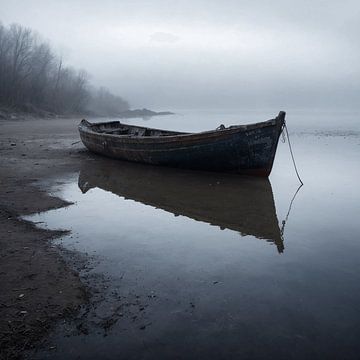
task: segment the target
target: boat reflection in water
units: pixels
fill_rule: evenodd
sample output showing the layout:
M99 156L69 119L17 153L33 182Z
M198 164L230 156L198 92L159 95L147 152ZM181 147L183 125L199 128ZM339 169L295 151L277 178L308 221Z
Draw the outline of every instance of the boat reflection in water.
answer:
M239 232L242 236L251 235L275 244L279 253L283 252L284 248L283 241L279 227L271 185L267 178L246 177L237 175L183 170L104 159L97 159L82 164L78 182L79 187L84 194L90 189L96 187L125 198L168 211L176 215L181 215L219 227Z

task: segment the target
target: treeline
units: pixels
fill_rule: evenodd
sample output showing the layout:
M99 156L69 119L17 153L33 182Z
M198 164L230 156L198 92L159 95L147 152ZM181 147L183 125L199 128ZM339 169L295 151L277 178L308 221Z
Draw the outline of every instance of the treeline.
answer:
M89 80L89 74L83 70L76 70L69 66L65 66L61 57L57 56L48 43L32 30L17 24L13 24L7 27L0 24L0 106L27 112L36 112L43 111L60 114L90 113L104 116L116 114L129 109L128 103L120 97L112 94L104 88L96 89L91 86Z

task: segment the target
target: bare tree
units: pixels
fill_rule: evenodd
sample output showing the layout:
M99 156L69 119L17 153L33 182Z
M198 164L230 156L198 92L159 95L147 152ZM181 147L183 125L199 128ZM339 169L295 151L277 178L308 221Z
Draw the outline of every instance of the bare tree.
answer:
M124 111L129 109L129 105L127 101L118 96L111 94L110 91L103 87L97 89L91 89L91 101L89 101L88 108L91 112L97 115L104 116L115 116Z
M9 74L10 70L10 57L11 43L8 30L0 23L0 101L5 102L8 97L8 93L10 85L10 78Z
M12 46L11 51L11 69L10 67L11 81L10 90L9 94L11 98L9 100L11 104L15 105L24 100L22 96L22 87L25 80L30 75L31 67L30 61L32 53L32 47L34 40L30 29L22 27L16 24L10 26L9 33Z
M46 43L41 43L35 45L32 52L31 61L31 75L29 80L30 100L29 98L30 103L40 107L45 107L49 105L46 102L50 88L50 76L53 69L53 60L54 56L51 52L50 46Z
M27 111L45 110L57 113L80 113L90 111L97 114L118 112L121 108L127 107L127 103L121 98L113 95L105 89L90 91L89 74L83 70L76 71L70 67L64 65L63 59L56 56L48 43L30 29L15 24L5 27L0 22L0 105L17 108Z

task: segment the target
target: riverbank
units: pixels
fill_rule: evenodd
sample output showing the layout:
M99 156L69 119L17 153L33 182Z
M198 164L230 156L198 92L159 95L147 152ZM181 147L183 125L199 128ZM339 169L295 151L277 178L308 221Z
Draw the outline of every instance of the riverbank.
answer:
M68 114L67 115L61 114L57 114L46 111L39 109L33 108L29 111L23 111L19 109L15 109L4 107L0 105L0 121L9 120L13 121L18 120L26 120L33 119L31 120L42 119L57 119L62 118L71 119L76 118L79 116ZM112 117L122 119L130 119L137 118L148 119L155 116L161 116L174 115L175 113L168 111L162 111L158 112L144 108L142 109L131 109L115 113L109 114L108 115L95 113L90 111L82 116L85 117L90 117L103 118Z
M0 358L20 358L24 351L33 347L61 320L75 314L88 300L88 291L79 278L77 271L66 262L60 248L53 246L51 242L54 238L64 235L64 231L51 231L36 228L32 223L21 220L20 216L69 205L65 201L51 196L39 188L36 183L49 176L59 176L78 167L78 163L86 157L88 153L79 151L81 144L72 144L78 140L76 126L80 119L42 119L29 117L12 120L1 120L0 125L0 241L1 253L0 284L1 288L0 299Z

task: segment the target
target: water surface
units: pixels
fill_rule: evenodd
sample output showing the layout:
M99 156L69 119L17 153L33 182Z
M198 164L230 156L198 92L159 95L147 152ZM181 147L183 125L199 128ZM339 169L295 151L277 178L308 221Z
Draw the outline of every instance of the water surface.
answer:
M83 163L77 172L63 179L50 179L50 191L75 204L68 207L30 216L31 221L42 221L44 227L70 229L72 233L60 240L65 247L96 255L96 266L87 272L108 275L107 290L108 298L96 308L97 318L115 319L108 331L94 330L87 335L80 332L66 338L67 330L61 326L52 339L58 351L40 353L40 357L62 358L111 359L119 358L134 359L172 358L263 359L358 359L360 348L358 341L360 333L360 243L359 234L360 194L359 187L360 139L355 114L320 114L318 123L302 113L296 113L291 124L291 138L300 172L305 184L291 203L298 186L286 143L280 143L270 181L239 176L168 169L108 160L98 157ZM183 124L176 118L155 118L145 123L150 126L183 130L205 130L219 125L219 115L198 113L184 116ZM229 112L220 123L231 124L238 114ZM261 120L258 113L250 113L247 118ZM333 126L336 117L341 126ZM130 121L141 123L139 119Z

